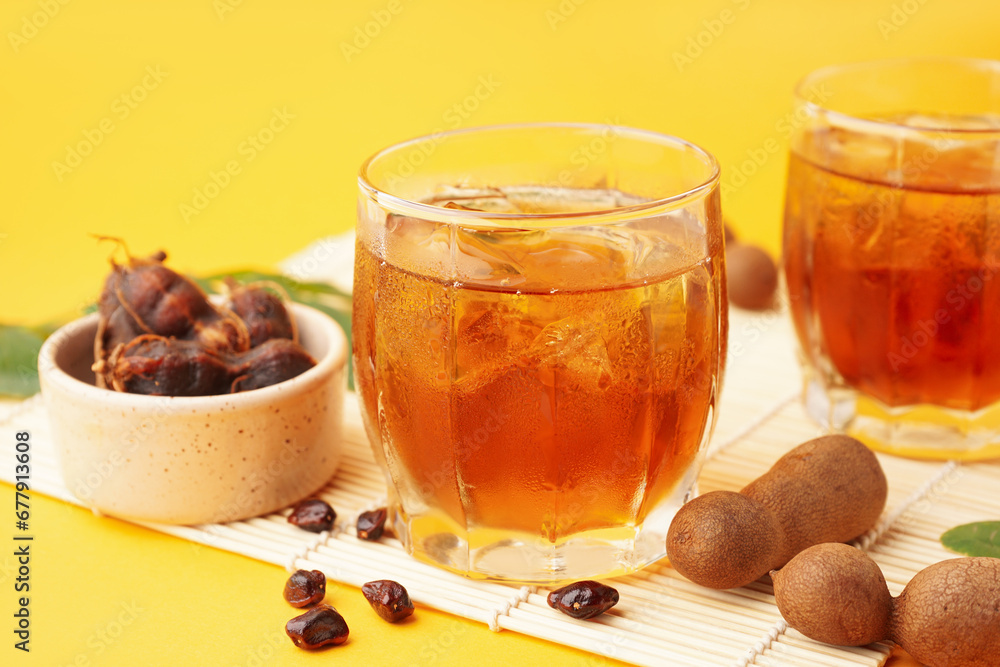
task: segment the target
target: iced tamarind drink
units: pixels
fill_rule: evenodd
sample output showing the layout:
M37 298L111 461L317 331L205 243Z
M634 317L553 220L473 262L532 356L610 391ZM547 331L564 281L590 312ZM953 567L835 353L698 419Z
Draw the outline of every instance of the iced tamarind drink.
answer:
M808 409L819 421L847 431L874 447L899 454L940 458L984 458L1000 456L1000 222L1000 62L951 59L915 59L830 68L814 73L800 85L799 91L825 91L822 103L799 98L795 112L802 123L792 140L785 213L784 262L791 308L801 346Z
M361 178L353 324L357 380L369 436L394 488L394 526L404 543L418 557L473 576L527 582L548 582L629 572L663 555L669 519L692 488L714 419L725 345L726 307L716 163L705 151L671 137L611 126L529 125L470 130L417 140L381 152L364 165Z

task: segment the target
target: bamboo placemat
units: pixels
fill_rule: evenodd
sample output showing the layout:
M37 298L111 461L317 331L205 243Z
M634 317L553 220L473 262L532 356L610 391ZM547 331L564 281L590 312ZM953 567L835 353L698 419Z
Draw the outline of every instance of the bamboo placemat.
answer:
M876 666L884 664L891 649L882 643L860 648L834 648L814 642L786 626L774 604L770 583L766 579L733 591L713 591L688 582L662 561L634 575L613 580L622 600L611 612L590 621L575 621L547 607L544 590L472 581L412 560L394 538L372 543L356 539L352 522L359 512L384 504L384 479L376 467L363 431L356 396L348 394L345 407L345 455L339 471L320 495L339 511L334 531L313 536L287 524L284 512L233 523L183 527L154 524L142 525L197 543L237 553L287 568L321 569L330 578L356 587L369 580L390 577L404 584L415 602L483 623L494 629L520 632L639 665ZM701 491L740 488L765 471L785 451L820 432L805 415L796 397L799 385L792 334L785 315L756 315L735 311L731 315L731 351L716 429L699 482ZM937 536L956 524L1000 517L1000 463L963 464L917 461L878 455L890 482L887 510L877 528L857 542L878 561L895 595L920 568L955 555L940 546ZM33 490L80 505L61 483L44 406L37 396L19 404L0 406L0 431L26 428L33 432ZM7 482L14 465L3 465L0 475Z

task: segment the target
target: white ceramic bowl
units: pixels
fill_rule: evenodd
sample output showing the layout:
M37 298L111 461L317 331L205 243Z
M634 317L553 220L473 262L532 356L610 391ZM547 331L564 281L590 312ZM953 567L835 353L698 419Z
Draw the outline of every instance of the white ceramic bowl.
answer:
M343 393L346 385L347 341L341 329L330 317L314 309L293 303L301 343L318 364L297 377L275 385L236 394L199 397L157 397L116 392L94 386L93 348L98 322L96 313L59 328L44 344L39 355L40 382L65 483L71 492L95 511L133 520L179 524L213 523L237 520L278 510L314 493L332 477L340 460Z

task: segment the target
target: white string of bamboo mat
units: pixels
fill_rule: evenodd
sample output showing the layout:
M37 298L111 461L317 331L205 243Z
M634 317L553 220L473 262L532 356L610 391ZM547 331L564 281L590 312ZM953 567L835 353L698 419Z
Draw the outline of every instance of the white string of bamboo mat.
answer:
M933 486L958 467L959 463L953 460L942 465L933 476L911 494L904 502L880 519L876 526L863 535L852 541L851 545L865 552L886 533L899 518L905 514L913 505L924 498L930 491Z
M324 570L332 580L357 586L390 571L409 588L415 601L494 626L540 636L640 664L661 664L667 656L676 665L725 664L725 654L748 644L741 639L724 640L716 635L717 617L721 612L737 618L743 613L726 598L739 599L747 593L734 597L726 592L707 592L713 612L712 621L695 620L689 632L676 633L684 617L657 622L656 615L671 607L704 615L706 591L678 578L666 567L668 577L654 576L653 571L633 581L655 581L655 595L636 605L622 606L620 613L607 618L597 633L595 624L563 619L546 607L543 595L499 585L470 582L406 557L397 541L373 544L360 542L338 522L338 531L328 536L302 538L301 531L289 527L282 513L230 524L193 527L150 526L203 544L245 554L278 565L289 566L284 555L290 550L304 548L313 552L308 558L298 559L294 566ZM370 450L360 440L360 423L349 420L344 470L357 476L356 487L380 492L381 473L371 467L358 467L358 459L370 459ZM333 483L322 495L345 509L361 509L356 496L354 508L344 503L339 483ZM30 424L36 444L48 440L44 415L36 415ZM757 591L754 615L768 619L774 612ZM39 488L59 485L58 471L51 470L43 476L39 470ZM642 583L623 583L619 586L625 596L644 599L633 586L647 586ZM644 636L642 630L656 626L661 637ZM670 595L664 595L664 581L675 584ZM709 638L692 648L694 635ZM707 664L704 657L718 651L723 651Z
M0 427L7 424L22 414L24 414L36 408L36 404L41 403L42 397L40 393L19 401L13 400L6 400L0 403Z
M767 579L733 591L714 591L693 585L662 562L614 582L623 600L611 612L590 621L576 621L548 609L543 591L465 579L408 557L397 540L386 538L376 544L356 539L352 523L358 512L384 504L384 478L373 462L353 395L345 406L345 455L338 474L320 494L340 513L334 530L317 536L287 525L284 512L223 525L148 527L192 541L194 547L210 546L243 554L280 567L318 569L326 573L333 588L391 576L407 586L415 602L483 623L494 630L506 629L573 646L603 656L642 665L810 665L875 667L884 663L890 649L885 644L851 649L823 646L783 627ZM798 372L789 352L792 348L790 328L778 322L729 370L715 437L699 481L702 492L718 488L739 489L768 468L788 448L819 433L791 397L798 387ZM888 510L876 530L860 539L882 568L894 594L923 566L951 556L936 540L940 533L955 524L1000 517L1000 464L952 465L879 456L890 480ZM79 504L63 485L54 456L43 404L35 397L11 409L0 405L0 428L31 428L35 454L33 476L37 491ZM14 469L12 465L0 467L0 474Z
M759 427L778 412L794 401L798 399L800 391L796 388L781 399L770 409L763 412L756 418L738 431L719 443L711 445L706 455L706 460L709 460L734 445L747 435Z

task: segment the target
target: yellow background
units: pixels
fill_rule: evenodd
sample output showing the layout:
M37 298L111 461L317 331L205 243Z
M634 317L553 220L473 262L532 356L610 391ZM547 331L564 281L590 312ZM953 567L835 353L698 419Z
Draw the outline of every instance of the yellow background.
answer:
M132 2L100 0L3 0L0 17L0 322L31 323L70 317L97 296L110 249L89 238L88 233L123 236L137 255L165 248L179 270L199 273L246 266L269 267L322 235L346 230L353 224L356 170L365 157L387 144L447 127L536 120L613 122L676 134L702 145L718 157L731 186L722 203L739 234L778 253L786 139L781 130L794 82L812 69L831 63L913 54L946 54L1000 58L1000 6L993 0L716 0L705 2L558 0L493 3L416 0L309 1L219 0ZM27 657L11 649L12 557L0 558L0 655L40 665L131 664L245 665L345 661L349 664L601 664L604 660L511 633L492 634L485 628L421 608L414 624L391 628L374 617L356 589L342 588L331 596L352 625L352 642L321 656L300 653L283 637L282 625L291 614L280 597L284 571L36 498L33 520L38 536L33 567L33 652ZM196 216L181 213L231 161L239 169ZM265 133L276 111L293 116L252 159L247 137ZM143 609L109 645L97 637L133 602ZM13 507L11 487L1 485L0 507ZM93 148L72 167L67 152ZM782 150L760 153L776 140Z

